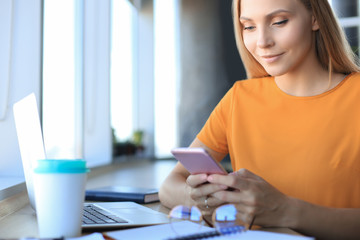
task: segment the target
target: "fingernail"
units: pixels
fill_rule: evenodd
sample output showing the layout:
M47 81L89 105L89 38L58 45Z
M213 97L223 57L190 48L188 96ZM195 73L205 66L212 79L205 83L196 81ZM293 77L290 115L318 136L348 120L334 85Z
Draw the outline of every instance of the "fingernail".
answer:
M227 189L229 187L225 185L221 185L219 186L223 189Z

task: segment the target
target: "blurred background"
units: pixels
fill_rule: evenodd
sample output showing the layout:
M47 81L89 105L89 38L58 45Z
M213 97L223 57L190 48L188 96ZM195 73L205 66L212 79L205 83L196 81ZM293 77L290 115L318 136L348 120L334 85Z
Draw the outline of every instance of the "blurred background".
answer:
M140 1L112 0L110 4L110 40L110 58L109 67L110 95L103 98L110 97L110 116L113 138L113 155L120 156L139 155L152 158L170 158L170 148L180 146L188 146L202 127L213 108L235 81L246 77L236 47L234 38L230 0L204 0L160 1L144 0ZM71 17L61 36L71 36L68 42L74 45L69 48L67 59L71 59L76 51L76 38L86 41L76 30L77 21L81 21L82 12L87 8L88 1L77 5L72 1L44 1L44 96L43 103L44 134L49 154L73 154L73 144L68 139L74 139L74 126L68 130L67 137L65 131L56 127L56 119L60 120L62 116L66 116L70 113L59 113L59 108L54 109L53 99L59 91L59 86L54 85L54 68L58 67L59 56L65 56L64 48L58 48L59 44L64 44L63 37L59 38L59 30L64 23L56 23L66 11ZM72 104L77 94L81 94L81 87L74 86L75 79L71 81L68 75L78 76L73 73L79 70L72 67L77 65L64 60L68 64L69 74L62 72L63 77L56 76L64 87L64 79L69 79L68 96L74 95L68 100L69 110L73 108ZM64 135L64 146L60 148L58 135ZM94 116L90 116L90 126L95 124ZM96 26L100 28L106 28L109 26ZM100 94L92 90L93 95ZM63 5L64 12L59 11ZM100 23L93 22L94 26Z
M12 177L22 180L22 167L12 115L12 104L32 92L36 94L41 115L46 151L49 158L85 158L91 167L107 164L115 159L125 161L141 158L156 159L171 159L170 150L175 147L187 147L201 129L213 109L234 82L246 77L235 43L232 23L231 0L1 0L0 5L0 120L0 177ZM359 55L359 0L331 0L330 2L338 16L354 51Z

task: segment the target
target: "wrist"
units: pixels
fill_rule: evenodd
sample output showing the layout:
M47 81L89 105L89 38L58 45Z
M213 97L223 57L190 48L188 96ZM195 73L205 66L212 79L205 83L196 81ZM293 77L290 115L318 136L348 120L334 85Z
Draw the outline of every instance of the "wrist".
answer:
M296 229L299 227L302 214L304 210L303 207L303 201L300 200L292 197L287 197L287 202L286 200L285 205L282 219L281 220L280 226L285 227L292 229Z

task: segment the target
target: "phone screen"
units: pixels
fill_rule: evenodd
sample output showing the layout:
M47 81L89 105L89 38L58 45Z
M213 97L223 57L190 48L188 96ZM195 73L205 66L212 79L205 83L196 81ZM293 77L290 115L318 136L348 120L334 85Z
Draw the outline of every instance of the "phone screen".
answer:
M227 174L226 170L216 161L202 148L174 148L171 152L178 161L192 174L198 174L202 173L213 174Z

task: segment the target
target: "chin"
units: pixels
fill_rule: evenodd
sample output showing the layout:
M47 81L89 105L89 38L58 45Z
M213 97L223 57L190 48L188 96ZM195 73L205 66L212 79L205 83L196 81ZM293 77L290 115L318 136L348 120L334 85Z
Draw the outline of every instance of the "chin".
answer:
M288 69L287 68L281 67L281 65L277 64L277 66L270 66L266 64L262 64L262 65L265 70L269 75L274 77L281 76L287 73L288 71Z
M288 71L281 71L269 70L265 68L266 71L270 76L277 77L285 75L287 72Z

